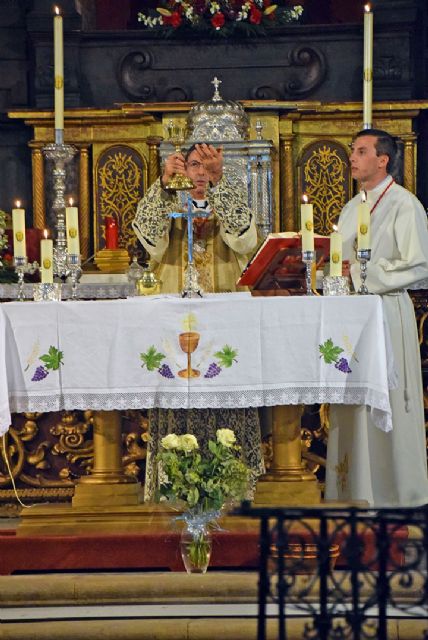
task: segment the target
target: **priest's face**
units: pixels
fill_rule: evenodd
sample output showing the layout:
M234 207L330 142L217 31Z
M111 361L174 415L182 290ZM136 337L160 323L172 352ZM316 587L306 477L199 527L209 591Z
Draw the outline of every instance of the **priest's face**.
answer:
M187 159L186 166L186 175L193 181L195 188L191 191L191 195L195 198L201 199L205 197L206 190L209 182L209 176L202 162L202 158L196 149L191 152Z
M376 145L377 139L375 136L366 136L362 135L353 141L350 159L352 177L360 182L363 187L370 189L374 187L386 177L387 173L386 169L389 157L385 154L377 155Z

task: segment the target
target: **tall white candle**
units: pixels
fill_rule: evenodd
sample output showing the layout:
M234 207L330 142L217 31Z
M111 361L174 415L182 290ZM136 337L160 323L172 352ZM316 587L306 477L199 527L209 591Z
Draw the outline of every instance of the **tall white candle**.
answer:
M44 239L42 239L40 244L41 264L40 273L41 271L41 283L53 283L53 243L52 239L47 239L47 232L48 231L44 230Z
M366 195L364 191L362 191L362 199L360 203L357 208L358 223L357 246L357 250L361 251L370 249L370 209L369 205L366 200Z
M54 94L55 116L55 129L61 130L64 129L64 62L63 39L63 19L59 12L59 8L55 6L54 27Z
M368 3L364 8L364 49L363 72L363 118L364 128L372 128L372 102L373 80L373 14L370 6Z
M337 231L337 227L333 226L334 231L330 234L330 276L342 276L342 235Z
M313 205L308 203L308 199L305 194L303 197L304 202L301 205L301 223L302 245L302 252L314 251L314 235L313 212Z
M12 209L13 242L13 247L14 257L26 257L26 244L25 221L25 209L21 208L21 204L20 201L16 201L16 208Z
M66 207L66 221L67 243L67 248L68 254L79 255L80 253L79 229L78 224L78 207L72 206L74 200L70 199L70 206Z

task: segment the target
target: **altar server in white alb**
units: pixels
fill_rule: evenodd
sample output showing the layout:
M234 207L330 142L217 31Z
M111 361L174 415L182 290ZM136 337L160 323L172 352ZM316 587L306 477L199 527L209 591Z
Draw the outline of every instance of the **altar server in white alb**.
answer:
M370 293L381 295L385 315L391 335L398 387L390 391L393 429L386 434L373 424L366 406L331 406L331 415L327 457L326 500L366 500L372 506L417 506L428 503L428 482L421 365L416 322L413 305L406 289L419 288L428 277L428 234L426 213L420 201L411 193L395 182L390 173L397 157L396 141L384 131L368 129L358 133L354 140L350 158L352 175L366 192L371 211L371 259L367 266L366 284ZM343 236L343 257L350 262L350 275L356 291L360 285L360 269L356 257L357 208L362 196L357 195L344 207L339 220L339 229Z

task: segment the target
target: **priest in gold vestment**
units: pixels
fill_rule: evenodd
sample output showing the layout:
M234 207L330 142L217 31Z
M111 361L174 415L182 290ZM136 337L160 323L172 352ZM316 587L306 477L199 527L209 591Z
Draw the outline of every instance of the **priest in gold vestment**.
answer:
M193 219L193 260L197 270L199 283L203 291L220 293L237 291L236 282L257 244L257 232L254 217L243 197L228 181L223 172L223 150L203 143L192 145L184 157L181 153L174 153L167 158L161 178L152 185L143 199L139 203L133 225L136 235L151 257L153 267L160 281L162 293L177 293L183 289L185 269L187 264L187 221L183 218L172 219L168 214L186 209L189 193L195 210L201 210L206 216ZM159 409L150 412L150 436L146 465L145 500L153 500L158 482L156 459L161 438L170 433L193 433L202 445L210 439L215 439L216 429L226 427L234 430L238 443L242 448L242 456L253 472L253 481L263 470L261 447L260 426L256 409L189 409L169 410ZM193 181L194 188L184 192L172 192L166 188L171 177L177 173L185 174Z
M209 217L197 219L194 223L194 260L202 289L207 292L227 292L236 290L236 282L257 244L257 232L254 218L243 197L228 181L223 174L223 161L222 150L205 144L196 144L191 147L184 158L182 154L176 152L167 158L162 177L153 184L139 204L133 226L137 236L151 257L155 271L161 282L161 292L174 294L183 288L183 276L187 261L187 223L183 218L173 219L168 216L171 212L186 209L188 192L172 192L165 189L170 178L176 173L186 173L196 186L189 191L195 208L210 213Z

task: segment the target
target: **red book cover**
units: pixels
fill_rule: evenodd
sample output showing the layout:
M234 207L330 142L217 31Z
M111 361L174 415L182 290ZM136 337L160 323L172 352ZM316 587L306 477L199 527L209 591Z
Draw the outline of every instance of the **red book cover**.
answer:
M301 236L294 232L270 233L244 270L237 284L241 286L251 286L256 289L291 289L300 288L304 280L305 266L302 261L301 246ZM329 237L315 235L314 241L317 266L321 266L328 259L330 243Z

